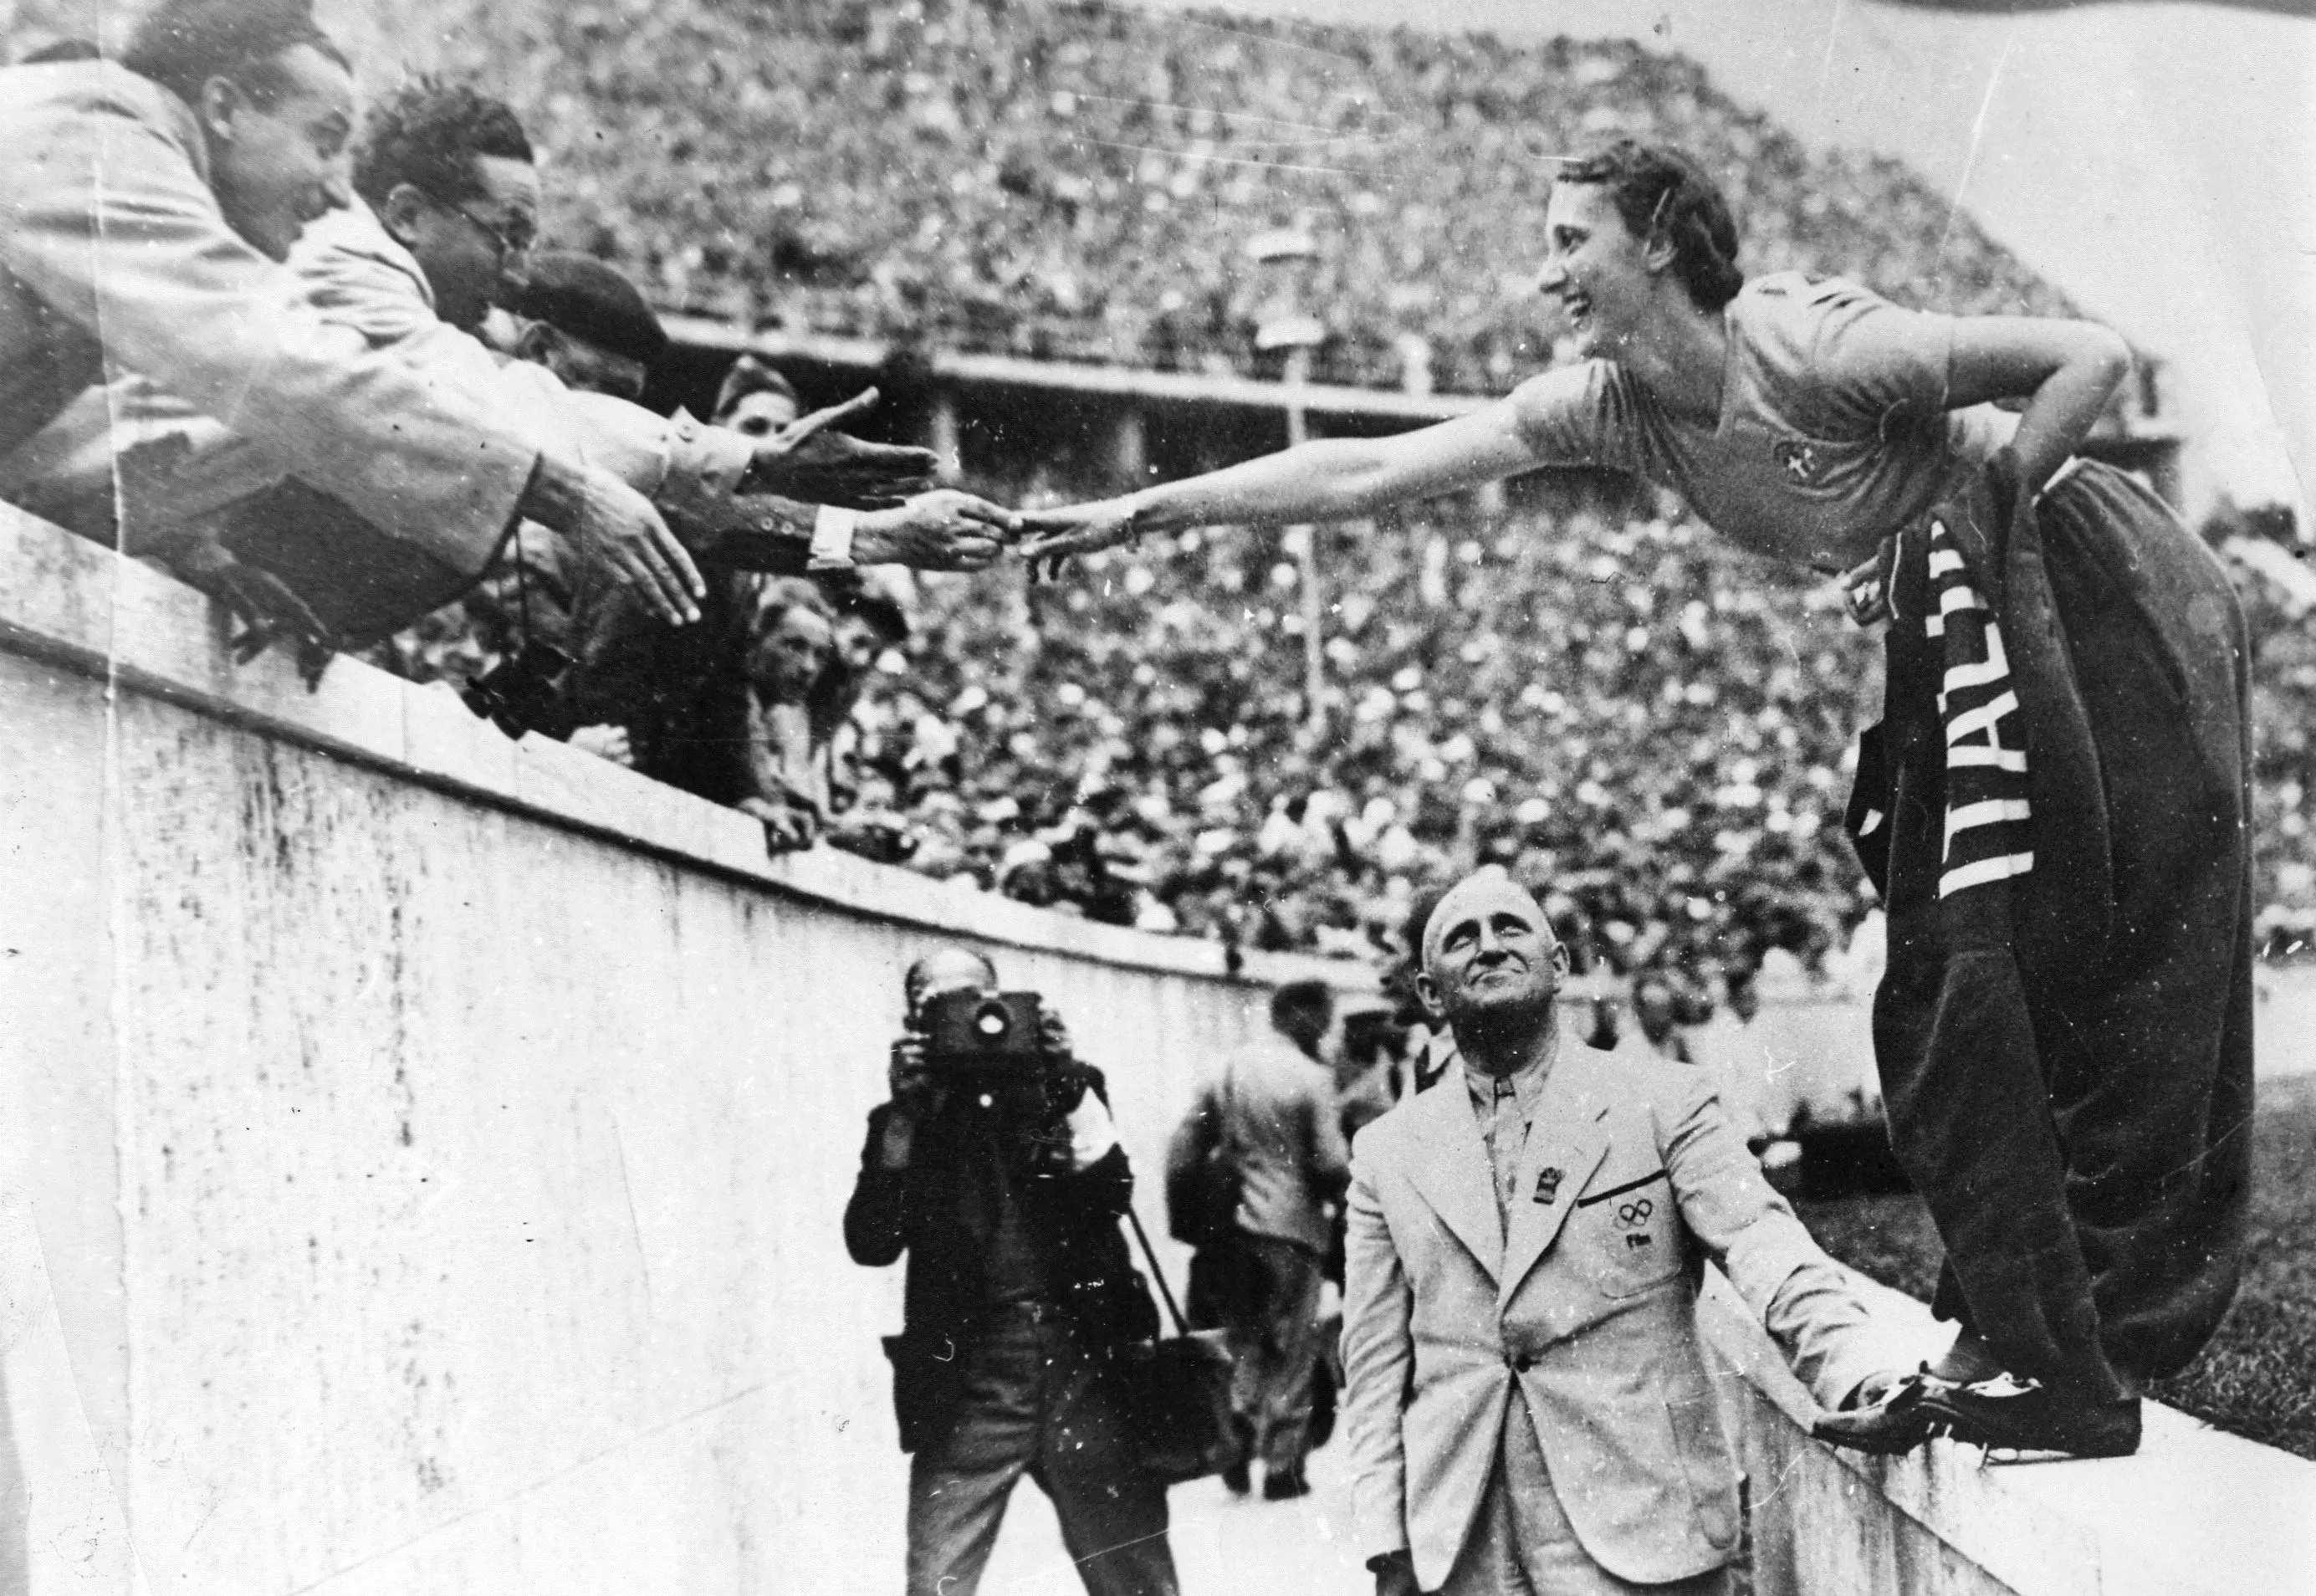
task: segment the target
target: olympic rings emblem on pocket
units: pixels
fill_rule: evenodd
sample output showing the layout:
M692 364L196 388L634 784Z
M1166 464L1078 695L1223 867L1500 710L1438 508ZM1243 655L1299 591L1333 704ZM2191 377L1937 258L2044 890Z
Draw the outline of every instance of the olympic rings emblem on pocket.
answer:
M1646 1223L1653 1213L1652 1199L1642 1198L1618 1205L1615 1219L1620 1227L1629 1228Z

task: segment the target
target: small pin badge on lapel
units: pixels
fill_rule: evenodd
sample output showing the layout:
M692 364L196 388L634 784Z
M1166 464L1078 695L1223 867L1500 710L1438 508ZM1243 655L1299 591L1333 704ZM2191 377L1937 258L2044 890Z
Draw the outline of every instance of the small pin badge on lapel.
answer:
M1546 1167L1541 1171L1533 1200L1537 1204L1549 1205L1555 1201L1558 1190L1564 1172L1557 1167Z

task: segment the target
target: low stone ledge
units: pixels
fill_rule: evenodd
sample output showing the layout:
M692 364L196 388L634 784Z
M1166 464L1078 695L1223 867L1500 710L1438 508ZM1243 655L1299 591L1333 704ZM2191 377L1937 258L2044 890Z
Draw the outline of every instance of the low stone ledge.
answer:
M826 848L771 856L758 822L546 737L509 740L445 691L415 687L351 658L336 659L310 691L287 656L275 650L244 666L232 661L224 610L161 572L0 504L0 646L415 780L760 883L785 894L938 932L1134 968L1268 985L1315 976L1345 990L1371 990L1373 975L1356 962L1296 955L1243 952L1234 969L1225 947L1201 939L1161 936L1041 910L955 880L943 881Z
M2316 1464L2225 1433L2155 1403L2145 1404L2143 1448L2131 1458L2009 1463L1986 1460L1977 1449L1942 1440L1900 1458L1878 1458L1823 1446L1807 1435L1815 1405L1727 1282L1713 1272L1699 1307L1700 1329L1724 1369L1724 1413L1749 1476L1756 1591L1762 1596L1857 1596L1860 1592L2037 1596L2240 1596L2316 1591ZM1860 1279L1890 1321L1894 1357L1932 1356L1949 1339L1920 1302Z

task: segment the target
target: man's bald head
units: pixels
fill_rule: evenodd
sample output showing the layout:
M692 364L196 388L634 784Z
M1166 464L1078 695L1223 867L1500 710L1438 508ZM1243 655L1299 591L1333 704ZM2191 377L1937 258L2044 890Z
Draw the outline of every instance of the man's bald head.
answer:
M925 1001L947 992L960 990L993 990L999 983L993 963L983 954L960 945L949 944L926 954L911 966L904 977L904 992L910 1014L914 1015Z
M1560 985L1568 972L1568 958L1535 897L1501 870L1491 869L1468 877L1443 896L1425 927L1418 990L1428 1007L1448 1022L1469 1061L1479 1063L1482 1054L1506 1061L1524 1059L1535 1040L1549 1033Z
M1465 918L1491 906L1508 905L1526 914L1548 939L1552 934L1549 923L1536 897L1501 868L1492 866L1480 869L1453 885L1440 898L1425 923L1420 951L1420 967L1428 971L1432 965L1446 931L1455 918Z

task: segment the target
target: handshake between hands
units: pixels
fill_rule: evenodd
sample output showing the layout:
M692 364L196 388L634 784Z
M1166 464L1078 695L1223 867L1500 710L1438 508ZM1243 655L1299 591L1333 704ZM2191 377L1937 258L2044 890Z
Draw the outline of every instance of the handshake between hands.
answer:
M1056 576L1068 558L1127 540L1133 533L1130 501L1121 499L1020 513L966 492L935 487L938 457L928 448L868 441L838 428L874 406L879 396L872 387L841 404L809 414L755 444L744 472L724 485L724 509L708 514L746 530L745 499L758 495L855 511L851 560L854 565L896 564L928 571L979 572L1011 552L1030 560L1033 578ZM637 593L658 618L677 626L699 619L698 601L708 591L690 550L669 525L671 518L690 527L704 550L698 504L660 505L601 467L545 459L521 509L569 538L582 557ZM307 604L281 580L237 560L212 538L188 536L154 552L183 579L222 600L246 629L236 638L236 658L245 663L276 641L292 645L310 686L341 641Z
M1032 575L1056 576L1066 558L1125 541L1131 534L1131 513L1126 501L1116 500L1026 513L1009 510L971 494L933 487L938 459L929 449L868 442L836 430L838 424L865 413L878 401L873 387L843 403L801 417L761 444L743 484L744 491L866 511L854 531L852 557L855 565L900 564L924 570L970 572L986 568L1010 550L1031 561Z
M1029 560L1032 580L1057 578L1069 558L1127 541L1132 535L1129 517L1106 502L1031 512L1011 511L972 495L954 490L935 490L909 498L895 507L863 515L855 531L852 558L857 565L896 563L927 570L978 572L1010 553Z

